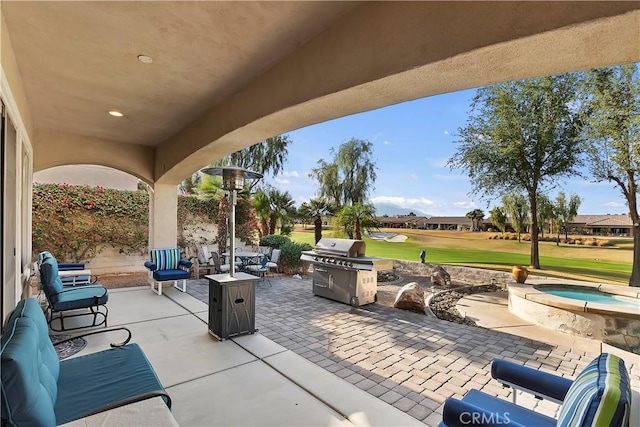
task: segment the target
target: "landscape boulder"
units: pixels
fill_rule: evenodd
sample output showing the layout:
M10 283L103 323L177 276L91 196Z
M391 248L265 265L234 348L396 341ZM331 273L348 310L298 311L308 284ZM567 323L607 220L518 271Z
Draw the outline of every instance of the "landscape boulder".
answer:
M431 284L435 285L444 286L442 287L450 286L451 282L450 274L441 266L436 266L431 273Z
M416 282L411 282L402 287L398 293L395 300L394 305L395 308L416 312L424 313L426 305L425 304L425 299L424 292Z

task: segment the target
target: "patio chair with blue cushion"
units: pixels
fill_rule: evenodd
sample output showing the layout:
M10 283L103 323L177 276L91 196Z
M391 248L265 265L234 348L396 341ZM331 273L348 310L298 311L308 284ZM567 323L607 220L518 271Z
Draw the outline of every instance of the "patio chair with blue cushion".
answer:
M246 271L251 274L260 277L263 281L266 277L268 269L267 265L269 260L265 254L261 258L260 264L251 264L246 267ZM267 278L269 284L271 287L271 281Z
M186 292L186 280L190 278L191 274L189 270L193 265L190 261L180 258L180 252L179 248L167 248L163 249L150 249L150 261L146 261L144 264L149 271L149 278L151 290L159 295L162 295L162 288L163 282L174 282L173 286L182 292ZM180 279L182 282L182 287L177 286ZM158 283L157 290L154 284Z
M49 327L57 332L107 325L108 308L106 306L108 295L106 288L99 284L95 284L78 287L64 288L59 274L58 262L52 255L43 259L40 266L40 283L48 301ZM72 327L65 327L65 319L77 318L91 315L92 319L91 324ZM54 326L57 320L60 324L59 328Z
M275 273L279 273L279 268L278 264L281 251L280 249L273 249L271 253L271 256L267 264L267 268L268 270L275 269Z
M97 276L91 275L90 270L87 270L84 263L69 262L65 263L58 262L58 270L63 286L71 286L93 284L97 282ZM49 257L54 256L48 251L44 251L38 254L36 263L34 265L35 269L34 270L39 273L40 266L43 260Z
M493 360L491 370L491 375L505 386L514 388L514 403L503 400L476 390L471 390L460 400L453 398L447 399L444 405L442 426L510 425L515 426L593 426L628 427L630 422L632 393L629 379L623 359L611 354L603 353L592 361L577 377L574 381L504 360ZM561 404L558 420L514 404L516 389L533 394L540 399L548 399Z

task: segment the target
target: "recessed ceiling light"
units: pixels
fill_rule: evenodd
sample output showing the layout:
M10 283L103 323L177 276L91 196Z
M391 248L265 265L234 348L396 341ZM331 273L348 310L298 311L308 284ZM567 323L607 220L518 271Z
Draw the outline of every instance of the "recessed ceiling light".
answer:
M108 112L109 114L115 117L123 117L124 115L124 114L118 111L114 110Z
M137 58L140 62L147 64L149 64L153 62L153 58L149 56L145 55L138 55Z

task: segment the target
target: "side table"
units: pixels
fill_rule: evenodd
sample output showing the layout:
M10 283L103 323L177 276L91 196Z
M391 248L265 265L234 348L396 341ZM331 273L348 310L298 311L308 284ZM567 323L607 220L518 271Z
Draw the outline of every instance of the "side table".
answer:
M205 275L209 282L209 333L222 341L232 336L256 332L255 323L255 294L256 284L259 278L246 273L238 272L232 277L228 274Z

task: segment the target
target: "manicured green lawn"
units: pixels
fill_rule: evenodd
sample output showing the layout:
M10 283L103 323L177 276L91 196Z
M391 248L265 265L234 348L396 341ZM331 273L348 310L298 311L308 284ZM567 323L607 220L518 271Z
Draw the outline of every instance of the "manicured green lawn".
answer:
M529 265L529 243L501 242L485 239L479 240L476 235L469 234L468 247L465 246L462 232L452 235L457 240L456 245L461 247L435 247L435 245L448 246L450 242L438 243L439 239L432 239L428 245L408 233L410 238L402 244L366 239L366 255L419 262L419 255L422 250L427 250L426 261L431 263L463 265L502 270L510 270L513 265ZM540 260L542 270L535 271L535 274L587 279L610 282L627 283L631 272L631 263L622 261L585 258L583 254L588 253L590 248L572 247L563 249L563 257L541 255ZM313 230L295 231L291 236L293 241L304 242L314 245ZM514 252L504 252L505 244L514 248ZM549 244L545 251L553 253L556 248ZM437 237L447 237L446 232ZM568 255L573 251L575 259ZM403 230L397 230L401 235Z

